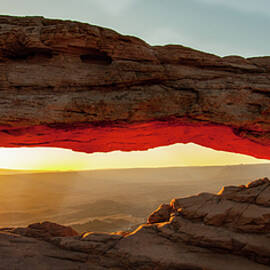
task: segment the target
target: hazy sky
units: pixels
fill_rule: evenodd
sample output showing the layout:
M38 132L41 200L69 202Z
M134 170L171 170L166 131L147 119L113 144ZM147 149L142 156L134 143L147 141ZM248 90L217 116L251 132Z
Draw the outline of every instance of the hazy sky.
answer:
M269 33L270 19L270 0L143 0L48 0L44 1L36 0L0 0L1 14L10 15L31 15L76 20L111 28L123 34L136 35L151 44L181 44L205 51L217 54L221 56L235 54L246 56L270 55L270 37ZM51 169L80 169L126 167L144 167L198 165L208 165L250 163L256 163L254 158L212 150L190 144L186 145L177 145L150 150L143 154L139 152L127 153L115 152L108 154L101 154L87 155L66 150L44 149L0 149L0 168Z

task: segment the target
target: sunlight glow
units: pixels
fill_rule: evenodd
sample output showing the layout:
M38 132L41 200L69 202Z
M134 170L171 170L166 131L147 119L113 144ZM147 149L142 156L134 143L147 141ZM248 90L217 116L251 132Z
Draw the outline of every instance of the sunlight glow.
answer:
M241 164L247 164L270 163L270 160L257 159L249 156L238 154L214 150L191 143L187 144L178 144L152 149L145 151L138 151L126 152L116 151L108 153L101 153L87 154L59 148L0 148L0 168L6 169L60 171L79 170L108 169L111 168L130 168L161 167L196 166L232 165Z

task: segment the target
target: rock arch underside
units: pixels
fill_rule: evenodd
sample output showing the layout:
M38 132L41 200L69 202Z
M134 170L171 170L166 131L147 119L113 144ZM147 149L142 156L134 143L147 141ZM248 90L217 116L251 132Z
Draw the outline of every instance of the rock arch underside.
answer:
M89 153L97 152L143 150L159 146L192 142L219 150L241 153L260 158L270 159L270 57L245 58L238 56L220 57L178 45L152 46L135 37L121 35L111 30L83 23L48 19L41 17L18 17L0 16L0 147L43 146L61 147ZM270 181L265 178L256 180L246 186L226 187L217 194L204 193L186 198L173 200L168 204L164 204L150 215L147 222L133 231L110 233L86 233L80 236L71 228L48 222L33 224L25 228L0 228L0 269L152 269L215 270L257 270L270 269Z

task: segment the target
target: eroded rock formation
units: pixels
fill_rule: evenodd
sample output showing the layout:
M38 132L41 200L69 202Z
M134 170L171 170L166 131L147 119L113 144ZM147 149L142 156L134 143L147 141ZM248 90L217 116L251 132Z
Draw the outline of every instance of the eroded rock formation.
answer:
M10 147L27 146L53 146L88 152L120 150L143 150L153 147L181 142L192 142L221 150L243 153L262 158L270 159L270 57L260 57L245 59L238 56L220 57L177 45L161 46L151 46L138 38L121 35L111 30L83 23L47 19L40 17L28 17L24 18L0 16L0 146Z
M169 205L164 205L150 215L147 223L142 225L132 232L104 233L97 233L91 232L78 235L69 228L51 223L35 224L27 228L7 229L0 230L0 269L89 269L93 270L112 269L139 269L146 270L151 269L206 270L265 270L270 268L270 248L269 244L270 230L270 181L265 178L254 181L246 186L226 187L217 194L204 193L186 198L172 200Z

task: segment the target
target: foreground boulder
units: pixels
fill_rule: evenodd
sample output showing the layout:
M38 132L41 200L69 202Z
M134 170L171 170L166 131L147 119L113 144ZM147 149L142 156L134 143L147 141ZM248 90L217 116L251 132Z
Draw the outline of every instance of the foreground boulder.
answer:
M270 57L245 58L237 56L222 57L198 51L178 45L152 46L135 37L121 35L112 30L77 22L46 19L42 17L18 17L0 16L0 146L10 147L31 146L50 146L66 148L90 153L118 150L143 150L163 145L192 142L220 150L243 153L260 158L270 159Z
M265 270L270 268L270 247L269 243L270 231L270 181L266 178L254 181L246 186L226 187L217 194L204 193L186 198L172 200L170 204L163 205L149 216L148 223L142 225L132 232L105 233L86 232L80 236L66 227L50 223L36 224L24 229L1 229L0 234L0 258L1 264L0 269L120 269L140 269L145 270L149 269L216 270ZM32 230L46 231L46 238L34 233L23 233ZM57 231L57 233L47 233L50 231Z
M17 234L19 234L25 236L39 239L48 240L54 237L62 237L77 236L78 234L77 232L70 227L60 225L55 223L49 222L43 222L41 223L36 223L32 224L25 228L20 228L10 229L10 232Z

